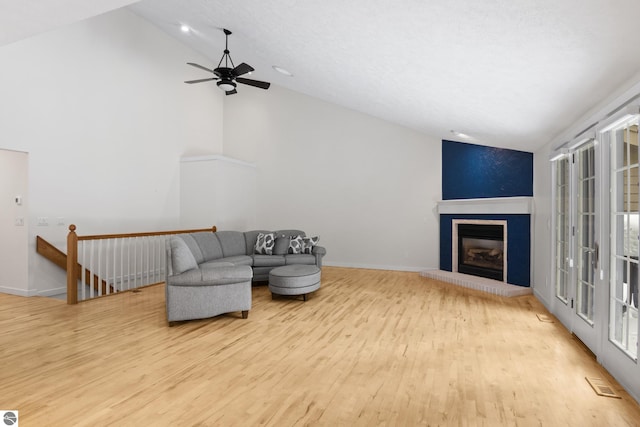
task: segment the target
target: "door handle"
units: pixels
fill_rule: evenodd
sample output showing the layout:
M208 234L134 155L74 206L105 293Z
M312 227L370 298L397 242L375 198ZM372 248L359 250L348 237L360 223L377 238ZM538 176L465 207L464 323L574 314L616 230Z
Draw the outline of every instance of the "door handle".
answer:
M593 259L593 266L594 270L598 268L599 258L599 244L596 242L594 242Z

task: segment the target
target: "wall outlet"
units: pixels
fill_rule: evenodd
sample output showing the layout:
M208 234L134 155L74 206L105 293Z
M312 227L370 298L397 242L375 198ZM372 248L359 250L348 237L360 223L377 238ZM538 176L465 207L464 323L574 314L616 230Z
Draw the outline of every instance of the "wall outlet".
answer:
M47 226L49 225L48 221L48 217L38 217L37 220L37 225L40 226Z
M15 226L24 226L24 218L22 217L16 217L15 220Z

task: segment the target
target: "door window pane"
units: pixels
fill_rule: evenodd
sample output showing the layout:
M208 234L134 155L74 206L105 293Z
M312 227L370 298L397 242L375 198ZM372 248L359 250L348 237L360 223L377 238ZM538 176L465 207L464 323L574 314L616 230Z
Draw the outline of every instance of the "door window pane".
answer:
M639 251L638 247L639 223L640 215L638 201L638 128L636 120L610 132L612 168L611 173L611 268L609 296L610 300L609 339L631 357L636 359L638 347L638 305L637 300Z
M595 156L595 147L593 143L589 144L579 149L578 154L579 162L577 182L579 190L577 207L578 233L577 237L578 249L578 275L576 295L577 301L576 313L589 324L593 325L594 315L593 305L595 288L595 262L594 258L596 249L595 244L595 164L593 160Z
M568 304L568 288L569 272L570 250L569 241L570 243L569 202L569 159L566 157L555 162L556 168L556 210L555 214L556 226L556 273L555 277L556 289L556 297L561 300L564 304Z

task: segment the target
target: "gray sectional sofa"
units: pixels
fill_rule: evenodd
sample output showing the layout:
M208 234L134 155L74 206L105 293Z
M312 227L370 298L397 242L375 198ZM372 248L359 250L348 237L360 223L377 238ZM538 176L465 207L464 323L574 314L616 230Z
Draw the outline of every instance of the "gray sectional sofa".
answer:
M263 230L255 230L247 232L231 231L202 232L174 235L166 240L166 311L169 324L178 321L211 317L228 312L241 311L245 319L251 307L251 283L268 280L270 270L279 266L295 264L315 265L320 268L326 251L324 247L319 246L301 230L279 230L274 232ZM302 247L297 247L300 241L304 242ZM260 236L259 248L255 247ZM300 251L309 253L291 253Z

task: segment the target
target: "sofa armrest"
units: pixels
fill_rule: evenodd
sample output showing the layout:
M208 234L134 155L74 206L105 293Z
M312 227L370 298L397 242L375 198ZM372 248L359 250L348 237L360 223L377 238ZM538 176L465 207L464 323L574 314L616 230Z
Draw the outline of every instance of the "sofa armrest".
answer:
M228 266L209 266L202 268L189 270L178 275L169 276L167 282L167 286L207 286L224 285L251 281L253 274L251 267L247 266L236 266L230 265Z
M317 255L324 256L326 253L326 248L317 245L312 248L312 254Z
M315 257L316 259L316 263L317 267L321 268L322 266L322 259L325 254L326 254L326 250L324 247L320 246L314 246L312 249L312 253Z

